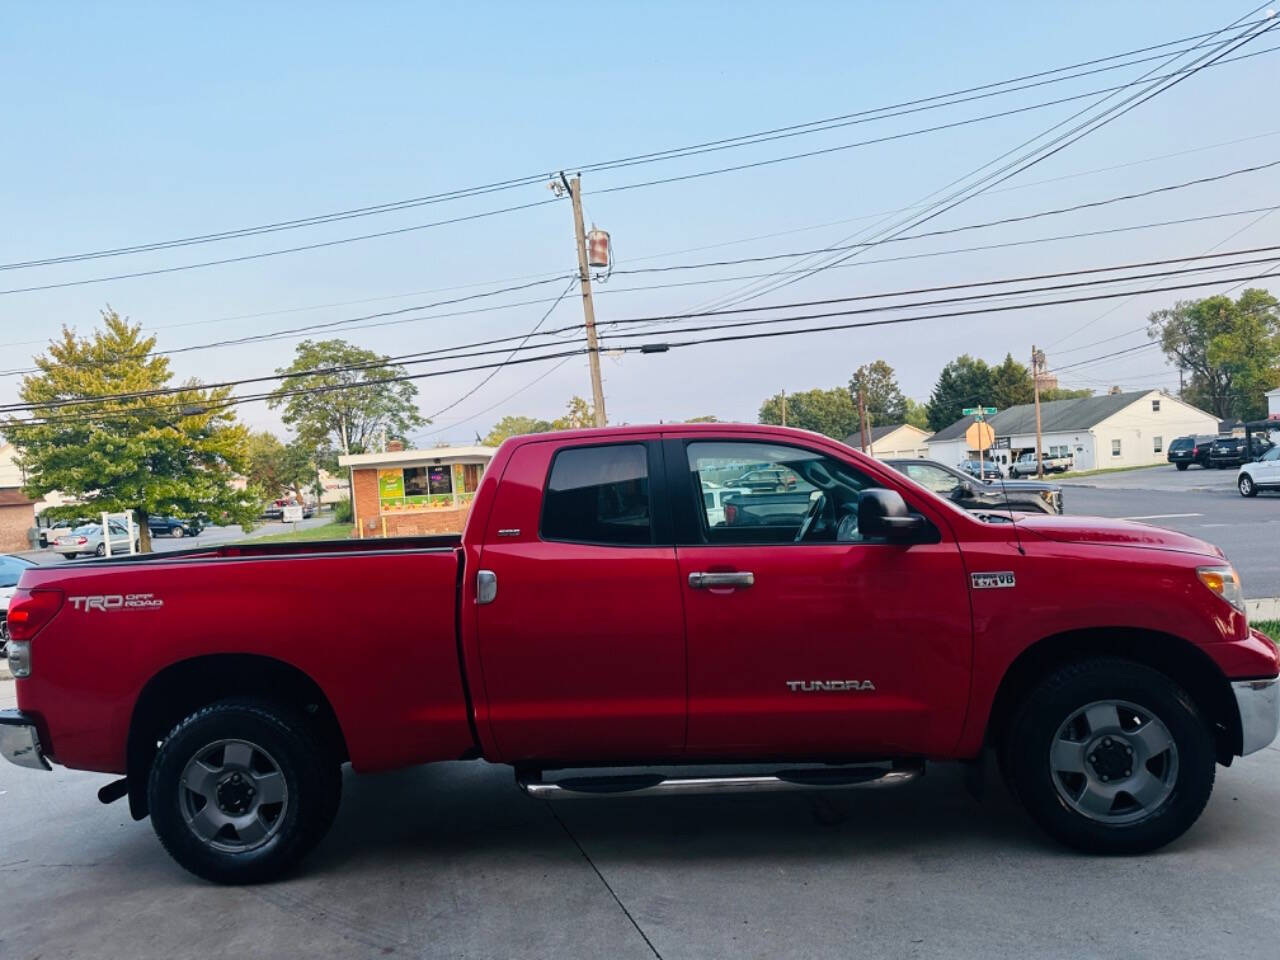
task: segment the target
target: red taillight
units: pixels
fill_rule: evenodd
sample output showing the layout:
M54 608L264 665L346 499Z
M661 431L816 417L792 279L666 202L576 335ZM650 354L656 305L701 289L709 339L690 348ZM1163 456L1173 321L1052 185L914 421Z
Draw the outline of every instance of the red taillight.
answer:
M735 523L738 510L735 505L727 504L724 508L724 516L726 525L732 525Z
M39 589L32 591L21 588L15 592L10 601L7 619L8 628L11 640L20 641L29 640L53 618L63 605L64 597L62 591Z

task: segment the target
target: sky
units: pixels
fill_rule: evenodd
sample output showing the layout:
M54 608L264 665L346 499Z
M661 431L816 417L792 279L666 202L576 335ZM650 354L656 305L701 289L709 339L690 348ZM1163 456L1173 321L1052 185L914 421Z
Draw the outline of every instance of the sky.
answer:
M1028 74L1217 29L1250 11L1248 3L928 3L340 4L10 4L0 34L0 84L5 148L0 153L0 264L225 231L576 168L592 163L822 119ZM572 274L577 265L568 201L309 251L104 282L80 281L253 254L430 223L553 198L542 180L508 191L267 235L89 261L0 271L0 371L23 368L65 324L87 335L107 305L153 332L162 351L341 320ZM1137 78L1153 62L1004 96L746 147L583 176L587 219L613 236L616 270L782 253L845 242L1090 104L1087 98L948 129L744 170L610 193L612 187L850 144L1095 90ZM752 421L768 395L845 384L855 367L880 358L893 365L906 394L925 401L942 365L964 352L998 362L1008 353L1025 362L1036 343L1054 369L1143 343L1148 313L1231 285L1141 295L1153 282L1132 286L1133 298L602 358L609 421L637 423L705 416ZM1029 240L1279 205L1277 168L1107 206L945 236L886 244L748 305L854 296L1280 244L1280 216L1263 212L1070 240ZM1209 68L1019 175L941 215L920 229L948 229L1147 190L1280 159L1280 118L1273 109L1277 53ZM272 373L305 336L337 336L390 355L527 333L566 286L559 281L448 307L245 344L175 354L174 374L207 382ZM586 359L506 367L468 397L484 370L418 380L421 412L437 417L414 441L468 443L505 413L554 418L572 395L591 396ZM690 310L742 288L779 262L611 278L595 287L599 322ZM1175 389L1178 375L1151 349L1063 369L1064 386ZM581 299L570 291L545 320L548 328L581 322ZM239 409L251 426L281 429L277 413L256 402ZM18 377L0 374L0 403L17 399ZM1280 46L1280 29L1238 52Z

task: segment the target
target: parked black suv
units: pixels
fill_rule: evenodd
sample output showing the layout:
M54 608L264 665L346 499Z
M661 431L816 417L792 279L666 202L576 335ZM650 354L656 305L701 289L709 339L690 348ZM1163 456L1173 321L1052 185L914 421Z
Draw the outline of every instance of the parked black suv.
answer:
M906 476L939 495L970 511L1006 510L1060 514L1063 510L1062 488L1058 485L1038 481L1012 480L980 482L961 471L931 460L917 459L891 459L884 462Z
M1170 443L1167 452L1167 461L1175 465L1179 471L1188 469L1193 463L1205 468L1209 468L1209 461L1210 449L1216 438L1209 436L1186 436L1177 438Z
M1235 466L1237 467L1257 459L1274 445L1270 442L1254 435L1247 441L1242 437L1220 437L1214 440L1210 448L1209 463L1214 468L1223 469Z
M149 516L147 521L151 536L167 535L177 538L188 536L197 536L202 529L202 525L199 519L182 519L166 516Z

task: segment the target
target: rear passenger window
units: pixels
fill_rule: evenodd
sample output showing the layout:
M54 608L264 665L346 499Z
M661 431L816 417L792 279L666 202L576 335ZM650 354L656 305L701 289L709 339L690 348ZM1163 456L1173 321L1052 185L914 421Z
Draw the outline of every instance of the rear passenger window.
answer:
M556 454L545 491L541 528L542 539L608 544L649 544L653 542L648 475L647 448L641 444L618 445L564 449Z

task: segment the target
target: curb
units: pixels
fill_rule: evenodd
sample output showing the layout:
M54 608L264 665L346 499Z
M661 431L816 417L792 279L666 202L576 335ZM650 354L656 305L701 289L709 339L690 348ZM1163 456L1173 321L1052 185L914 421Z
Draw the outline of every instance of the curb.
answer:
M1271 597L1267 598L1246 598L1245 604L1248 617L1250 621L1265 620L1280 620L1280 597Z

